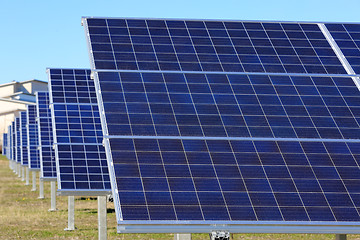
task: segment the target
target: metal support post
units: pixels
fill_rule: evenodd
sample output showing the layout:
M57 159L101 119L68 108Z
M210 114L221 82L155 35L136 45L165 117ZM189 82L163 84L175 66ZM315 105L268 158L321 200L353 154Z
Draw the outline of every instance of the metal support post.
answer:
M39 174L39 195L38 199L44 199L44 182L40 177L41 175Z
M24 167L26 168L26 175L25 179L26 179L25 185L30 185L29 177L30 179L29 174L29 168L28 167Z
M32 173L32 187L31 191L36 191L36 173L34 170Z
M191 240L191 234L174 234L174 240Z
M49 211L54 211L58 210L56 208L56 182L54 181L52 181L50 182L51 186L51 209L50 207Z
M17 173L19 178L21 178L21 164L17 163Z
M76 230L75 229L75 206L74 208L75 202L75 197L73 196L68 196L68 227L63 230L68 231Z
M21 176L21 181L25 181L25 167L23 166L21 166L21 173L22 171Z
M336 234L335 239L338 240L346 240L347 239L347 235L345 234Z
M98 196L98 232L99 240L106 240L107 238L107 196Z

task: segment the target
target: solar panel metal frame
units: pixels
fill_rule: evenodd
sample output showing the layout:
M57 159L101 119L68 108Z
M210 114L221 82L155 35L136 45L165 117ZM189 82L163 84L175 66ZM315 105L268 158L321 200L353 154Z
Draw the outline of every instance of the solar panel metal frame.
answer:
M118 232L125 233L171 233L176 232L189 233L195 233L210 232L218 230L225 230L234 233L320 233L353 234L360 233L359 226L360 222L343 222L307 221L207 221L179 221L133 220L122 221L119 208L115 203L118 227L117 225ZM91 68L95 76L95 82L100 110L103 113L104 111L100 93L99 80L97 77L97 72L126 72L126 70L108 70L96 69L90 50L91 49L89 36L87 34L88 27L84 17L82 22L85 28L91 64ZM104 114L101 114L101 118L104 135L104 144L109 164L112 165L112 160L109 140L113 137L105 135L106 121ZM117 189L114 182L115 177L113 169L111 172L111 182L113 190L116 193ZM287 75L310 76L321 76L316 74L284 74ZM134 70L133 72L165 72L163 71L148 71ZM272 141L281 140L293 140L298 141L298 139L274 139L273 137ZM118 196L114 193L114 201L119 202ZM280 74L267 73L267 75L282 75ZM109 18L112 19L124 19L122 18ZM349 77L349 75L344 74L343 76ZM159 139L156 136L152 139ZM212 74L217 72L208 72ZM248 73L252 75L257 73ZM317 139L321 141L325 139ZM292 23L299 23L297 22L289 22ZM357 76L353 75L352 76L357 78ZM359 142L357 139L355 142Z
M51 79L50 72L52 68L48 68L47 71L49 82L48 86L49 90L49 104L51 111L51 117L53 133L53 142L55 154L56 167L57 171L57 179L58 185L57 194L61 196L107 196L111 194L111 189L107 190L108 189L97 189L99 190L93 189L60 189L59 184L61 182L60 175L59 156L59 152L58 148L59 144L57 142L56 127L53 98L51 87ZM55 69L62 70L90 70L88 69L82 69L62 68L57 68ZM70 143L67 145L75 145L77 144ZM66 105L66 102L62 104Z
M56 167L55 154L53 147L53 143L51 140L53 139L52 132L52 126L51 113L49 105L49 97L48 92L36 92L37 120L38 127L39 131L39 145L40 161L40 165L41 179L45 181L56 181L57 179ZM47 171L44 174L44 157L47 159L46 164L48 165L50 164L54 171ZM42 129L42 124L45 124L46 122L48 123L47 127L48 129ZM46 98L45 102L40 102L43 100L39 100L39 96ZM42 145L43 142L49 141L49 145ZM44 152L48 152L49 156L44 156ZM44 114L40 111L46 111L46 114ZM44 109L42 105L46 105Z

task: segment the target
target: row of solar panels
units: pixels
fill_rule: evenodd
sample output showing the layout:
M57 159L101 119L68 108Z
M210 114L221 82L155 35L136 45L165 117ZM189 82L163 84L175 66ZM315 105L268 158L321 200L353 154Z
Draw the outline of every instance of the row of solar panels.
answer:
M213 230L289 232L357 232L360 220L360 96L359 92L360 28L358 24L286 23L263 23L259 22L84 18L83 22L87 36L92 70L76 69L49 69L49 102L44 105L47 110L47 128L43 129L39 126L40 138L43 131L53 134L53 144L48 137L49 146L53 146L59 191L71 193L77 192L88 195L106 193L112 188L119 232L207 232ZM17 140L16 121L8 133L8 158L17 161L17 153L21 157L22 142Z
M8 128L8 133L4 135L4 152L9 159L23 166L35 171L40 171L42 180L54 180L58 176L58 191L62 191L69 194L72 192L89 191L86 195L92 195L90 190L106 190L107 194L110 190L110 186L105 154L104 149L101 144L102 136L100 122L98 114L97 104L88 104L84 103L78 104L66 104L59 102L52 103L50 110L49 92L36 92L36 105L27 105L27 111L22 112ZM88 78L89 70L76 70L82 78L79 82L80 87L85 89L81 92L86 94L95 93L93 83ZM56 79L52 80L49 86L55 88L61 85L56 83ZM53 124L58 130L53 134ZM58 160L56 165L55 156ZM51 116L52 112L54 115L53 119ZM56 137L54 142L53 135ZM81 99L81 97L73 97L76 98Z

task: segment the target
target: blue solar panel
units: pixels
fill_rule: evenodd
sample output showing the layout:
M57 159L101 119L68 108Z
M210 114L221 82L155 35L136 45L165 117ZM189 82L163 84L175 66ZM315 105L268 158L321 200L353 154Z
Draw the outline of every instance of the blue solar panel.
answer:
M21 149L20 132L20 121L19 117L16 117L15 120L15 161L19 164L21 164Z
M191 231L183 225L193 225L206 232L213 230L215 224L224 225L214 228L219 229L236 226L233 230L239 232L246 231L243 226L247 224L268 232L271 224L281 224L280 230L269 230L282 232L288 226L303 224L315 228L303 230L309 232L321 230L331 233L334 227L359 226L358 186L360 177L360 124L359 120L360 94L352 78L347 73L322 32L319 24L305 23L272 23L205 21L110 19L84 18L98 99L105 146L108 160L119 232L130 232L153 231ZM231 63L238 68L227 69L226 56L239 58ZM183 55L197 57L192 61L183 61ZM248 41L249 47L235 44L235 40L242 43ZM173 225L167 229L160 224ZM264 59L272 59L268 66ZM165 56L174 60L163 61ZM297 232L292 229L286 231Z
M161 136L163 135L180 136L229 137L263 137L345 139L360 139L359 119L360 109L359 105L360 99L359 91L351 78L329 77L263 75L223 74L183 73L135 73L123 72L119 73L102 72L98 73L104 106L106 113L107 135Z
M344 55L356 74L360 74L360 24L325 24L330 33L333 38L341 50L342 54Z
M2 151L2 155L6 156L7 155L8 141L7 137L7 133L3 133L3 138Z
M57 175L56 174L56 169L55 152L53 149L53 138L52 129L51 112L49 106L49 96L48 92L36 92L37 114L37 120L39 132L40 151L41 178L45 180L48 179L48 180L55 179Z
M94 68L99 69L140 70L202 71L219 72L255 72L278 73L305 73L346 74L345 70L336 56L317 24L313 23L248 22L232 21L154 20L86 18L84 22L89 39Z
M36 170L36 171L40 170L40 158L38 146L39 146L38 127L36 123L36 106L34 105L28 105L27 108L27 125L28 145L28 149L29 169L32 170Z
M28 142L27 134L27 130L26 126L27 124L27 113L25 112L20 112L20 137L21 161L21 165L28 167L29 164L28 159L28 152L27 145L28 147L27 140Z
M107 194L111 189L107 164L104 147L102 145L102 134L99 114L93 79L91 80L89 70L79 69L49 69L49 91L55 148L58 174L58 188L64 191L76 192L83 191L87 192L87 195L91 195L91 191L102 191Z
M11 127L12 131L11 130L12 134L12 149L11 160L15 162L16 162L16 147L15 132L15 119L12 123Z
M6 155L9 160L11 160L12 146L12 136L11 123L8 127L7 138L8 147L7 148L7 153Z

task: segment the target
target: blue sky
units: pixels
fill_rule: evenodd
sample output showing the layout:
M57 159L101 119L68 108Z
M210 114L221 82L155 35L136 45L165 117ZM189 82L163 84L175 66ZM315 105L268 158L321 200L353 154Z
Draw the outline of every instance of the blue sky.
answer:
M265 20L300 21L338 22L360 22L359 10L360 6L360 0L233 0L219 0L215 1L209 0L120 0L65 0L61 1L25 0L0 0L0 69L1 73L0 84L14 80L21 81L32 79L38 79L47 81L46 67L67 68L89 68L89 61L84 32L81 22L81 16L122 17L184 18L199 19Z

